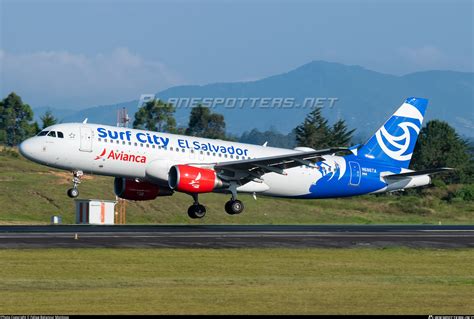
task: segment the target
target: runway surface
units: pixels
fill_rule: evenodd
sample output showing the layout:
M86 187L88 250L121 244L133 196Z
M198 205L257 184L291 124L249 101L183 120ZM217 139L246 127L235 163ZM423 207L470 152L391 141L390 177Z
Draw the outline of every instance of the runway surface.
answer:
M279 247L297 248L320 247L385 247L402 246L422 248L457 248L474 247L474 225L326 225L208 225L204 226L188 225L122 225L106 226L84 225L51 225L49 226L0 226L0 248L43 248L116 247L139 248L155 247L160 248L228 248Z

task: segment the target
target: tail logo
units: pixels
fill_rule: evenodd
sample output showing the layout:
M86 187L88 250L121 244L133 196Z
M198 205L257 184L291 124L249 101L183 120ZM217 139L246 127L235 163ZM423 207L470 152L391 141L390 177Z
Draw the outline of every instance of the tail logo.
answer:
M404 154L407 150L410 145L411 140L410 127L414 130L417 135L419 132L419 128L414 124L410 122L403 122L397 125L403 130L403 134L396 136L391 135L383 126L379 131L376 132L376 136L378 143L386 155L390 157L395 160L402 161L406 161L411 159L412 153ZM388 143L397 150L392 150L388 148L383 139L382 135ZM398 142L403 141L403 144Z
M398 123L398 127L402 129L402 133L396 136L389 133L385 127L385 125L380 128L375 134L378 144L386 155L395 160L400 161L406 161L411 159L412 153L404 154L410 146L411 140L412 138L416 139L420 129L423 117L419 110L410 104L404 103L402 106L394 115L402 118L409 118L418 120L419 125L417 125L412 122L406 121ZM385 141L389 144L388 146Z

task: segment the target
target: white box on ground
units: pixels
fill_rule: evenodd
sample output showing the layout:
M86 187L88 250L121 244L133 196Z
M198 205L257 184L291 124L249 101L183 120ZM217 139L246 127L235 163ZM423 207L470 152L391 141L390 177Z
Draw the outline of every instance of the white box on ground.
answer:
M56 215L52 215L54 216L51 216L51 224L60 224L62 223L62 219L61 216Z
M76 207L76 224L83 224L106 225L110 225L114 224L114 213L116 201L109 200L89 199L75 199Z

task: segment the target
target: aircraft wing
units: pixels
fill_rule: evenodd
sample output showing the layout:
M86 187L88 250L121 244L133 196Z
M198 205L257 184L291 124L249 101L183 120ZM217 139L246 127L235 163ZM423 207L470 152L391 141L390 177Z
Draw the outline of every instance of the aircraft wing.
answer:
M397 174L388 175L384 176L385 179L398 180L403 179L407 177L419 176L424 175L429 175L442 172L453 170L453 168L449 168L443 167L445 168L439 168L431 169L416 171L409 172Z
M214 168L218 174L223 175L223 177L231 175L227 172L238 172L240 177L235 179L244 179L249 177L254 178L259 178L264 174L272 172L284 175L287 175L283 170L290 168L303 165L314 165L314 162L321 160L323 155L333 154L337 152L352 152L346 148L338 147L312 151L286 154L274 156L252 159L234 161L215 164Z

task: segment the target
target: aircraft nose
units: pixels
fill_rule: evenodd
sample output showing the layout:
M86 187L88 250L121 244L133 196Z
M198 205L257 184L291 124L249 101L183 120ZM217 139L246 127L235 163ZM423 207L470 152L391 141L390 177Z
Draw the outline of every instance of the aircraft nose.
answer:
M21 143L19 146L19 150L21 154L25 157L29 159L32 159L33 157L35 142L33 139L34 138L29 138Z

